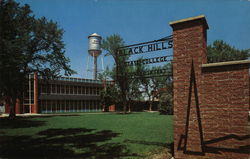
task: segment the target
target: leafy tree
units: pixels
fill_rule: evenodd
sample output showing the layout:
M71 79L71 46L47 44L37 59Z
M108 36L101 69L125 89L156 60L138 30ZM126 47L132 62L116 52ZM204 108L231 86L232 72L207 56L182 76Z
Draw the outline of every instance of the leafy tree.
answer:
M125 61L128 59L128 56L121 56L119 52L119 48L123 46L124 46L124 42L122 38L118 35L115 34L110 36L105 39L103 39L101 47L105 50L107 51L106 57L107 56L109 55L112 56L115 62L116 67L115 68L114 74L112 74L116 77L112 77L115 79L117 86L117 88L119 88L121 96L123 108L123 112L126 113L127 109L127 99L128 87L127 68L128 67L124 66Z
M35 18L28 4L21 6L13 0L2 0L0 3L0 96L9 100L11 108L10 113L10 117L15 117L15 100L22 97L24 82L26 82L28 74L36 72L43 76L50 77L55 77L64 71L64 75L70 75L75 72L69 68L69 59L64 56L64 44L62 40L63 30L58 27L57 23L48 20L44 17L40 18Z
M148 71L149 69L149 68L145 66L147 65L140 64L135 67L137 67L136 70L136 74L139 75L135 78L138 78L138 82L142 93L145 98L149 101L149 111L153 110L152 109L152 103L154 99L153 96L153 92L152 94L153 89L152 87L154 86L152 82L152 79L150 78L145 78L145 76L141 73Z
M100 94L101 98L101 102L103 106L103 111L105 111L107 107L108 106L115 103L119 103L120 101L120 92L118 91L117 84L116 86L113 82L111 85L110 81L114 80L114 75L115 77L114 71L110 70L109 67L107 67L104 72L98 74L98 79L104 82L104 88L105 89L101 90Z
M161 91L164 90L169 86L167 85L172 83L172 74L171 75L172 69L171 65L170 63L163 66L155 66L151 68L149 68L144 65L142 65L138 66L138 70L140 84L140 88L143 92L145 99L147 99L149 103L149 111L152 111L152 107L154 102L156 98L160 99L160 98L163 94L166 91ZM145 76L139 73L140 72L145 72L151 70L158 70L161 69L165 69L167 73L166 74L168 75L152 77L145 78Z
M173 114L173 82L173 77L172 79L173 74L173 70L172 63L169 63L165 65L164 68L167 69L167 76L165 78L164 85L165 86L160 89L159 88L159 93L158 97L159 101L159 110L161 114Z
M101 102L103 106L103 111L105 111L108 105L109 107L111 104L118 103L120 98L119 97L120 95L117 88L116 89L116 85L112 84L108 83L110 84L107 84L105 85L103 90L100 93L101 98Z
M118 99L116 102L122 103L123 107L123 112L126 113L128 107L129 113L131 109L131 102L132 100L136 100L141 97L141 92L139 91L139 87L140 83L139 83L138 79L133 77L135 75L136 69L137 71L136 66L126 66L124 61L128 60L129 56L130 55L121 55L119 51L120 46L121 47L125 45L122 39L119 35L112 35L103 40L102 44L102 48L108 52L106 55L111 55L113 58L115 62L115 67L111 70L109 72L109 79L114 79L116 82L116 91L108 91L111 93L116 93L112 95L114 96L114 98ZM103 73L106 74L108 73ZM100 75L103 76L105 75Z
M163 89L163 91L159 97L159 109L158 107L160 114L167 114L172 115L173 113L173 98L172 100L173 96L172 89L167 87L164 91Z
M136 77L136 74L138 70L138 66L132 66L128 67L128 71L127 69L130 78L128 80L128 109L130 113L131 109L131 104L132 100L138 100L142 97L142 93L140 89L139 90L140 86L140 82L139 78Z
M136 66L131 66L133 67L126 67L127 73L127 74L131 74L128 76L131 78L127 78L127 84L126 95L128 111L130 112L131 110L131 104L132 100L139 100L137 99L141 98L141 91L139 90L140 84L138 78L134 78L136 71ZM102 97L101 95L102 100L105 100L110 102L112 102L108 104L117 103L121 103L122 101L122 95L120 87L117 85L111 84L107 84L105 88L105 89L102 90ZM115 67L111 70L107 67L105 71L104 72L99 74L99 79L105 81L109 80L113 81L112 80L116 79L116 67ZM102 103L108 103L106 102L102 101L104 102Z
M243 50L239 50L233 47L221 40L216 40L216 42L215 40L211 46L210 44L207 48L208 52L208 63L221 62L227 61L242 60L247 59L250 55L250 49Z

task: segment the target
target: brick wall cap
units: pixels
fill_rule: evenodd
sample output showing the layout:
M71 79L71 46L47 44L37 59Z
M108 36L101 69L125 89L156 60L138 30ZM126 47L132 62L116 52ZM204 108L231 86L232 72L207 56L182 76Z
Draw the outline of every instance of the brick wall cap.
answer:
M247 64L250 64L250 60L240 60L238 61L234 61L220 62L216 63L202 64L203 69L204 68L211 67L223 66L232 65Z
M182 23L187 22L198 20L202 20L207 28L208 29L209 28L206 20L205 15L198 15L200 16L191 17L179 20L170 22L169 23L169 24L172 28L174 25Z

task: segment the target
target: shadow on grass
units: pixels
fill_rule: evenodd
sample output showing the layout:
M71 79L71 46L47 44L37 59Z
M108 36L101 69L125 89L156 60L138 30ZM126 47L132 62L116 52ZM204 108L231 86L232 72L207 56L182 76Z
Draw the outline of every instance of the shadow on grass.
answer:
M141 144L146 145L150 145L164 147L168 148L168 144L167 143L159 142L152 142L146 141L132 140L126 139L128 140L124 140L124 142L130 143Z
M44 126L46 123L46 121L42 121L32 120L29 119L36 118L52 118L56 116L79 116L79 114L47 114L49 115L28 116L22 117L18 116L13 119L11 119L7 117L0 118L0 128L5 129L25 128L36 127Z
M3 129L9 129L22 128L39 127L45 125L46 121L40 121L30 120L26 120L29 118L17 117L14 119L4 118L0 118L0 128Z
M126 139L128 140L124 140L124 142L137 144L150 145L162 147L169 149L170 152L173 157L174 154L174 145L173 141L172 143L156 142L143 141L135 140L130 140Z
M118 112L113 112L110 114L119 115L139 115L143 113L144 112L136 112L138 111L129 112L123 113L125 112L116 111Z
M93 129L78 128L74 129L70 129L48 129L44 131L37 132L38 137L34 138L30 136L0 136L0 157L7 158L97 158L108 159L125 157L138 156L138 155L130 152L125 145L118 143L114 143L106 142L119 135L119 134L109 130L97 131L97 132ZM77 152L73 151L77 149Z

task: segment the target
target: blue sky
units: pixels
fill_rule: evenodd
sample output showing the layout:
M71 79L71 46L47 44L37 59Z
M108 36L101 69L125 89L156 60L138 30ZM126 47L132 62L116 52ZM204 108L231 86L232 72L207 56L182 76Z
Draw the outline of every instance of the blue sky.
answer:
M250 0L17 0L22 4L28 3L36 17L46 16L46 18L57 22L59 26L65 30L63 41L65 42L66 56L70 58L72 68L78 72L74 77L87 78L91 78L91 73L86 74L87 62L88 55L87 51L88 47L88 35L95 32L99 34L104 38L113 34L119 34L124 40L126 44L130 44L148 41L158 39L172 34L172 29L169 25L169 22L185 18L201 15L205 15L209 26L208 35L208 44L210 44L215 40L220 39L239 49L245 49L250 48ZM113 64L111 57L104 57L104 66Z

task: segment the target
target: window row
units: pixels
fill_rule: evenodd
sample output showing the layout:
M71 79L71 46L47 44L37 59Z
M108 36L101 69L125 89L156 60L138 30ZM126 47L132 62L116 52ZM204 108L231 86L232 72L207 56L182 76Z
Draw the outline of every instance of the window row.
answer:
M39 104L41 112L42 113L62 112L92 112L101 111L102 109L102 108L99 101L88 101L80 100L76 101L70 100L41 100Z
M40 85L40 91L41 93L50 94L70 94L79 95L86 94L95 95L99 95L102 88L98 87L93 87L79 86L63 85L59 85L53 84L47 85L44 84Z

